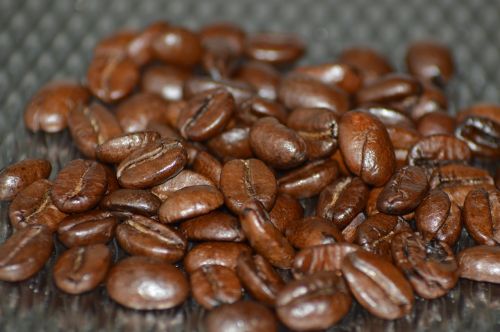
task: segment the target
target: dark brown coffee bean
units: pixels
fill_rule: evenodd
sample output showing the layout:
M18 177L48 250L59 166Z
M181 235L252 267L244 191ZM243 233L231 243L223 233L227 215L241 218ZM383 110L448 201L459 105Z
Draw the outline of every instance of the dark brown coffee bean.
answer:
M141 89L143 92L156 94L162 97L163 99L171 101L178 101L183 99L183 85L191 76L190 72L184 68L171 65L157 65L145 69L141 79Z
M261 161L257 159L250 159L246 160L236 159L226 163L222 169L220 186L225 198L226 206L232 211L237 214L243 211L244 204L249 201L254 199L262 203L266 210L270 210L274 203L276 197L277 187L276 180L271 170Z
M444 112L437 111L429 113L423 116L419 119L417 128L422 136L441 135L453 135L455 131L456 122L455 118L448 114Z
M244 286L254 298L267 304L273 306L275 301L276 296L280 289L284 286L284 282L278 273L274 269L270 263L263 257L259 255L252 255L245 253L240 255L237 262L237 274Z
M71 110L68 115L68 124L73 141L79 150L85 156L89 158L96 158L96 149L98 145L122 134L122 130L115 116L103 106L99 104L93 104L89 106L84 106Z
M227 213L219 211L213 211L213 212L188 220L182 223L179 228L180 232L189 240L194 241L222 241L241 242L245 240L245 236L237 218Z
M50 229L43 225L30 225L16 232L3 243L0 246L0 280L12 282L21 281L29 278L42 269L52 253L53 247L52 233Z
M366 217L365 213L361 212L359 214L355 216L349 224L343 229L341 233L344 240L349 243L353 243L355 241L357 233L357 228L363 223L364 223L367 217Z
M458 265L452 250L445 242L435 241L425 242L418 233L408 232L402 232L395 235L391 244L393 260L396 266L403 272L410 282L415 292L420 296L426 299L433 299L444 295L450 291L456 284L458 280Z
M404 113L390 108L379 106L370 106L366 108L366 112L370 113L379 119L387 128L392 127L401 127L413 129L415 126L412 120Z
M202 77L192 77L191 79L187 80L184 86L184 94L185 98L190 98L196 95L207 91L212 90L219 88L224 88L230 93L231 93L237 105L252 97L255 93L254 88L250 85L244 82L224 79L215 80L210 78Z
M373 49L362 47L352 47L343 50L340 55L339 60L342 63L348 64L358 70L362 76L365 84L369 83L393 71L392 67L386 58Z
M235 54L227 47L220 45L217 48L214 44L214 47L210 47L209 49L205 49L201 62L204 69L206 73L208 73L211 78L216 79L224 79L232 77L238 66L240 60L239 56Z
M175 177L171 178L163 183L156 186L151 189L151 192L158 197L162 201L164 201L171 196L177 191L187 187L204 185L211 186L215 186L215 184L207 177L195 172L188 170L181 170Z
M207 332L233 331L250 332L260 332L264 331L269 332L278 332L278 324L275 317L270 309L263 305L252 301L241 301L231 304L227 304L220 306L209 312L205 319L205 324Z
M343 176L351 176L351 174L347 167L347 166L344 161L342 154L339 149L335 150L337 151L329 158L336 161L339 167L339 174Z
M41 179L45 179L49 177L52 169L50 162L43 159L26 159L8 166L0 170L0 201L12 201L18 193L36 181Z
M323 189L337 178L339 173L338 169L338 165L336 161L331 159L323 159L310 162L287 173L278 180L279 191L297 198L308 198L319 194Z
M207 50L217 51L222 49L229 52L234 55L241 55L243 52L245 44L246 34L244 30L237 25L231 23L221 22L219 23L214 23L204 26L199 32L202 44Z
M418 97L422 89L420 82L413 77L403 74L388 74L372 82L359 90L356 95L356 101L358 105L365 105L369 103L381 103L398 102L411 97Z
M87 89L77 84L70 82L64 82L51 82L43 86L31 99L24 113L24 122L26 127L30 130L34 132L42 131L52 133L61 131L67 127L67 117L69 112L73 109L78 108L87 103L90 97L90 94Z
M413 211L420 203L425 196L429 188L426 174L423 168L416 166L405 166L399 170L393 175L379 195L377 201L377 208L380 212L388 214L403 215Z
M93 52L95 56L123 56L127 54L127 48L131 41L137 36L137 32L128 30L122 30L114 33L101 39L94 48Z
M300 280L296 280L286 285L279 293L276 300L277 313L279 318L287 327L297 331L303 331L327 329L342 319L348 312L351 306L352 298L345 282L340 276L327 272L320 272L306 277Z
M319 196L316 208L316 215L334 223L338 227L341 229L345 228L359 213L363 211L368 200L369 190L360 178L345 177L337 180L333 183L324 188Z
M147 27L141 32L136 34L133 39L128 42L127 47L127 54L137 65L142 66L152 61L154 57L153 42L157 39L159 35L167 30L169 25L165 22L158 21L151 24Z
M414 301L414 297L411 285L405 278L403 274L393 265L385 260L365 251L360 250L347 255L342 265L342 271L352 293L361 305L372 314L380 318L387 319L397 319L409 313L412 309Z
M415 212L416 226L419 232L422 234L425 241L429 241L435 239L445 242L451 246L457 241L460 235L462 226L461 221L460 210L458 206L450 200L447 194L440 190L432 190L424 199Z
M350 171L359 176L365 183L376 186L382 186L389 180L395 168L395 157L392 145L387 131L382 123L375 117L364 111L357 110L346 113L341 117L339 128L339 146L345 161Z
M254 61L250 61L242 64L235 75L235 79L245 82L253 86L260 97L269 100L276 100L277 96L277 91L280 79L280 73L273 66L263 62Z
M236 127L226 130L220 134L212 138L206 143L208 148L218 157L223 160L242 159L248 159L253 157L253 153L250 144L249 136L250 134L250 128L246 126L242 127Z
M283 233L289 228L293 221L303 218L304 214L304 209L298 200L286 194L278 194L275 202L273 207L269 213L270 220L277 229L282 233Z
M285 232L287 240L295 247L299 249L325 244L343 242L343 238L337 227L331 223L319 217L311 216L313 217L307 217L300 220L295 220Z
M200 305L209 310L223 304L233 303L239 300L242 296L242 286L234 270L220 265L204 265L193 272L190 276L190 280L193 297Z
M128 189L119 189L102 198L100 203L100 207L106 210L126 212L134 213L149 216L155 216L161 204L161 200L150 192L146 190Z
M482 245L468 248L460 252L458 256L459 270L460 277L477 281L496 283L500 283L500 246L486 246Z
M52 188L52 183L48 180L42 179L36 181L18 193L12 202L9 208L9 217L12 227L17 230L32 225L45 225L52 231L56 230L59 224L66 216L66 214L60 211L53 203L50 193Z
M144 132L130 133L121 135L106 141L97 146L96 151L96 157L101 161L107 163L118 164L122 161L135 150L141 149L151 143L160 139L160 134L153 131L142 131Z
M116 112L116 116L124 132L129 133L138 132L147 130L148 125L153 122L162 122L165 115L169 107L168 102L164 100L158 95L150 93L137 93L126 99L118 105Z
M152 45L156 58L162 61L175 65L187 67L191 67L197 64L201 59L203 50L199 36L195 33L181 27L169 26L163 30L161 34L156 37Z
M82 214L77 214L66 217L61 222L57 230L59 240L67 247L85 246L95 244L106 244L113 238L118 221L118 218L108 211L104 211L94 210L95 211L86 212Z
M315 159L327 157L333 154L337 148L338 130L338 119L336 115L328 109L316 108L300 108L293 111L288 118L287 122L287 126L295 131L305 140L307 147L307 152L309 159Z
M486 118L496 123L500 123L500 105L493 104L489 103L479 103L471 106L458 112L457 117L457 122L461 123L465 121L469 117L475 117Z
M408 154L410 150L421 138L421 136L417 130L403 127L388 127L387 129L391 142L393 146L396 160L396 169L401 168L407 164L407 160Z
M348 95L343 91L338 88L327 85L318 80L304 74L293 73L286 76L282 79L278 88L278 98L288 109L307 108L328 108L338 116L346 112L349 107L349 102Z
M471 152L465 143L452 136L446 135L434 135L432 136L424 137L412 147L408 154L408 162L410 165L425 166L433 166L442 165L459 162L468 162L471 158Z
M295 68L294 70L298 72L312 77L328 85L337 87L350 94L354 94L361 88L363 83L361 73L352 66L347 64L333 62L331 63L327 63L316 65L306 65Z
M441 88L437 87L433 84L425 81L421 81L423 90L421 94L413 104L408 107L406 111L409 112L413 120L417 122L421 118L428 113L444 111L448 110L448 102L447 97L445 93Z
M91 290L97 287L105 278L110 267L112 258L110 250L104 244L96 244L83 247L74 247L62 253L59 257L54 266L53 276L56 286L68 294L80 294Z
M144 257L136 256L126 258L116 264L111 270L107 279L107 292L112 299L125 307L138 310L166 309L174 307L184 302L187 298L189 294L189 284L186 278L180 270L172 265L150 257Z
M422 79L430 81L439 85L444 85L450 80L454 73L454 65L452 56L450 51L446 46L433 41L419 41L411 44L407 50L406 59L406 64L409 72L413 75Z
M97 205L106 192L107 186L107 180L106 173L102 165L94 161L77 159L70 162L60 171L55 180L50 194L55 206L60 210L67 213L83 212L91 209Z
M242 243L228 242L203 242L193 247L186 255L183 262L184 268L190 274L203 265L221 265L232 269L236 269L238 256L243 253L251 254L251 248L247 245Z
M251 59L276 65L289 64L295 62L302 56L305 50L305 47L303 43L297 36L289 34L269 33L259 33L248 38L245 47L245 55Z
M195 217L206 214L218 208L224 204L224 196L216 187L205 185L186 187L177 191L167 198L162 204L158 212L159 218L162 223L173 223L182 220Z
M121 247L128 253L133 255L154 257L166 262L175 262L181 259L184 255L187 245L186 240L177 231L146 217L138 215L134 215L123 221L116 229L116 238Z
M288 114L284 107L279 103L275 101L268 100L257 96L255 96L249 99L248 99L238 106L238 110L235 115L238 120L242 121L245 125L251 126L261 118L266 117L273 117L282 123L286 123L287 118Z
M455 133L457 137L467 143L467 144L474 154L478 156L490 158L500 158L500 121L496 122L486 118L478 117L469 117L457 126Z
M153 142L143 148L133 152L118 165L117 170L117 177L121 185L126 188L139 189L151 187L157 185L174 176L181 171L187 161L186 150L180 141L173 139L162 139Z
M462 215L464 225L470 235L478 244L485 245L496 245L500 244L500 192L497 190L493 190L487 191L483 189L470 190L465 200Z

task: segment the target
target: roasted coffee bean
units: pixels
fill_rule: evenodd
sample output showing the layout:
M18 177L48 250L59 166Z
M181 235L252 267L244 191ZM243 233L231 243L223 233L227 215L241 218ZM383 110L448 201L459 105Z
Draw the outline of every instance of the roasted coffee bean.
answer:
M369 103L382 103L399 102L405 100L406 98L417 97L421 92L422 88L420 82L411 76L403 74L388 74L376 80L360 89L356 95L356 101L358 105L365 105Z
M96 158L102 162L114 164L118 164L122 161L135 150L142 149L149 144L160 139L160 134L154 131L144 131L142 132L130 133L112 138L98 145L96 149Z
M345 241L349 243L353 243L355 241L357 233L357 228L363 223L364 223L367 217L366 217L365 213L361 212L359 214L355 216L352 220L342 231L342 236Z
M500 192L497 190L493 190L487 191L483 189L470 190L465 200L462 215L464 225L470 235L478 244L485 245L496 245L500 244Z
M267 304L273 306L275 301L276 295L285 284L279 274L274 269L270 263L263 257L259 255L252 255L245 253L238 257L236 272L244 286L254 298Z
M207 145L211 152L213 153L222 160L243 159L248 159L253 157L253 153L250 144L249 136L250 134L250 128L246 126L242 127L237 127L229 129L214 137L207 141Z
M359 176L365 183L376 186L382 186L389 180L395 168L395 157L392 145L387 131L382 123L375 117L366 112L359 110L355 110L344 114L340 120L339 131L339 146L343 156L344 160L350 171Z
M162 223L173 223L182 220L195 217L206 214L218 208L224 204L224 196L216 187L205 185L186 187L177 191L167 198L162 204L158 212L159 218Z
M409 112L413 120L417 122L420 118L429 113L435 112L446 111L448 110L448 102L447 97L445 93L441 88L437 87L433 84L428 82L422 81L422 89L423 89L421 94L413 104L406 108L406 111Z
M419 132L422 136L441 135L454 135L455 130L456 122L455 118L448 114L444 112L437 111L426 114L419 119L417 128Z
M50 194L55 206L60 210L67 213L83 212L91 209L97 205L106 192L107 186L107 180L106 173L102 165L94 161L77 159L70 162L60 171L55 180Z
M195 33L181 27L168 26L170 27L164 29L160 35L155 38L152 45L156 58L162 61L175 65L187 67L191 67L197 64L201 59L203 50L199 36Z
M187 298L189 294L189 284L186 278L180 270L174 266L154 258L137 256L126 258L116 264L111 270L107 279L107 292L112 299L125 307L138 310L166 309L174 307L184 302Z
M178 118L177 127L184 138L194 141L203 141L213 137L221 133L231 117L235 107L234 97L229 92L224 89L214 89L197 95L190 100Z
M3 243L0 246L0 280L12 282L21 281L29 278L41 270L51 255L53 248L53 242L51 230L47 227L43 225L30 225L16 232Z
M266 210L270 210L272 207L276 198L277 188L276 180L271 170L261 161L257 159L250 159L244 160L240 159L236 159L226 163L222 169L220 187L224 195L226 206L232 211L237 214L243 211L244 205L247 201L254 200L261 202Z
M50 162L43 159L26 159L8 166L0 170L0 201L10 201L14 199L17 194L37 180L49 178L52 168Z
M306 65L295 68L294 71L310 76L328 85L337 87L345 91L350 94L354 94L361 88L363 83L362 80L361 73L352 66L347 64L331 62L333 63L327 63L316 65Z
M162 123L154 122L150 122L148 125L146 130L155 132L159 134L161 138L168 138L181 140L182 138L180 134L174 129L168 125Z
M68 248L80 246L85 246L95 244L106 244L113 238L118 221L118 219L112 212L95 210L94 211L86 212L82 214L77 214L69 216L63 219L59 225L57 231L59 240Z
M477 281L488 282L500 284L500 246L489 246L479 245L481 246L470 247L460 252L458 256L459 270L460 277Z
M233 97L236 103L236 105L240 105L241 103L255 95L254 88L250 85L244 82L224 79L215 80L210 78L204 77L193 77L186 81L184 88L184 94L185 98L190 98L201 93L220 88L227 90Z
M433 136L424 137L412 147L408 154L408 162L410 165L425 166L431 166L444 165L459 162L468 162L471 158L471 152L465 143L453 136L447 135L431 135Z
M274 33L261 33L248 37L245 46L245 53L250 59L277 65L288 64L295 62L302 56L305 50L303 42L296 36L290 34Z
M288 118L287 122L287 126L295 131L304 139L307 146L308 159L316 159L331 156L337 148L338 130L338 119L336 115L328 109L316 108L301 108L293 111Z
M125 133L131 133L145 131L150 123L155 122L162 122L168 109L169 109L168 102L164 100L158 95L150 93L138 93L126 99L117 106L115 114L122 128Z
M175 177L171 178L163 183L156 186L151 189L151 192L158 197L161 201L165 201L169 197L173 195L177 191L181 189L193 186L207 185L208 186L215 186L213 182L207 177L195 172L188 170L181 170Z
M250 133L250 144L252 149L256 156L271 166L281 169L287 169L295 167L303 163L307 157L307 146L303 138L294 131L280 123L278 120L272 117L266 117L255 122L251 128Z
M327 244L309 247L305 248L298 252L294 259L293 270L293 274L296 279L300 279L305 276L324 271L340 273L342 262L346 255L350 253L361 249L360 247L354 244L343 242L339 243Z
M430 241L434 239L445 242L452 247L460 235L462 226L461 222L460 209L456 204L452 202L446 193L440 190L431 190L418 207L415 212L416 226L418 230L422 235L425 241Z
M487 118L477 117L469 117L457 126L455 133L457 137L466 143L475 155L488 158L500 158L500 122L496 122Z
M228 242L203 242L193 247L186 255L183 263L185 270L190 274L203 265L221 265L232 269L236 269L238 256L243 253L251 254L251 248L242 243Z
M360 178L345 177L337 180L333 183L324 188L319 196L316 208L316 215L334 223L335 225L341 229L345 228L359 213L363 211L368 200L369 190Z
M283 323L288 327L297 331L306 331L323 329L327 329L342 319L348 312L351 306L352 298L345 282L340 276L327 272L319 272L301 279L291 282L284 287L279 293L276 300L276 308L278 316Z
M278 194L275 202L273 207L269 213L270 220L277 229L283 234L292 223L294 221L303 218L304 214L304 209L298 200L286 194Z
M199 32L202 44L206 49L215 51L223 49L234 55L240 55L243 53L245 44L246 34L244 30L238 26L234 24L223 22L218 23L214 23L204 26Z
M262 98L257 96L255 96L249 99L248 99L238 106L238 110L235 115L240 121L249 126L253 125L256 122L261 118L266 117L273 117L282 123L286 123L287 118L288 114L284 107L280 103Z
M137 36L137 32L126 30L122 30L124 31L119 31L107 36L99 41L94 48L93 53L96 56L116 56L120 55L123 56L127 54L127 48L130 42Z
M401 168L407 164L407 159L409 151L421 138L421 136L417 130L403 127L388 127L387 129L391 142L393 146L396 160L396 167L397 169Z
M243 63L235 75L235 79L245 82L253 86L260 97L269 100L276 100L277 96L277 91L280 79L280 74L273 66L263 62L253 61L248 61L250 62Z
M411 129L415 128L413 121L404 113L390 108L378 106L370 106L366 108L366 112L367 112L376 117L387 127L385 128L394 127L402 127Z
M327 85L316 79L304 74L296 73L291 73L282 79L278 88L278 98L288 109L307 108L328 108L338 116L346 112L349 107L349 101L347 93L338 88Z
M380 212L388 214L402 215L413 211L420 203L425 196L429 188L426 174L423 168L416 166L405 166L399 170L393 175L379 195L377 201L377 208Z
M456 118L459 123L463 122L469 117L475 117L486 118L492 120L493 122L500 123L500 105L493 104L489 103L479 103L471 106L458 112Z
M227 213L219 211L213 211L213 212L188 220L182 223L179 228L180 232L188 239L192 241L222 241L241 242L245 240L245 235L237 218Z
M364 84L369 83L393 71L392 67L386 58L373 49L362 47L352 47L343 50L340 55L339 60L342 63L348 64L358 70L362 76Z
M151 187L157 185L174 176L181 171L187 161L186 150L180 141L173 139L162 139L153 142L143 148L133 152L118 165L117 170L117 177L121 185L126 188L139 189Z
M24 123L27 128L34 132L41 131L51 133L62 131L67 127L67 116L71 110L78 108L87 103L90 97L90 93L84 87L72 82L61 82L51 82L43 86L31 99L24 113Z
M203 67L205 71L211 78L216 79L224 79L232 77L237 69L239 62L240 58L237 56L231 53L231 51L223 47L218 48L218 49L214 47L204 52L201 62Z
M234 270L220 265L204 265L191 273L190 280L193 297L200 305L209 310L214 308L222 304L227 304L237 302L242 296L242 286Z
M143 74L141 81L141 91L148 93L153 93L161 96L163 99L171 101L178 101L183 99L183 85L191 76L190 72L184 68L170 65L157 65L146 69Z
M311 216L312 217L307 217L300 220L295 220L285 232L286 237L291 244L296 248L301 249L318 245L343 242L343 238L337 227L333 224L319 217Z
M164 261L173 263L181 259L184 255L187 245L186 240L177 231L159 223L149 218L138 215L133 215L116 227L116 238L121 247L130 254L134 255L155 257Z
M430 81L439 85L445 85L450 80L454 73L454 65L452 56L450 50L445 46L436 42L430 41L419 41L411 44L407 50L406 59L406 64L409 72L413 75L419 78Z
M338 165L336 161L331 159L327 159L323 160L317 160L308 163L287 173L278 180L279 192L290 195L296 198L308 198L318 194L328 185L338 177Z
M104 244L96 244L82 247L74 247L62 253L59 257L54 266L53 276L56 286L68 294L80 294L91 290L97 287L105 278L110 267L112 258L110 250Z
M342 264L342 271L352 293L357 300L364 308L377 317L385 319L397 319L409 313L412 309L414 301L414 297L411 285L405 278L403 274L393 265L385 260L363 250L359 250L347 255Z
M150 192L146 190L128 189L118 189L103 198L100 203L100 207L106 210L126 212L134 213L149 216L155 216L161 204L161 200Z
M107 182L107 188L105 193L106 195L111 193L119 189L120 185L116 177L116 174L114 170L110 167L106 165L102 164L101 164L105 170Z
M158 37L163 32L168 29L169 25L164 22L159 21L151 24L147 27L141 32L136 34L133 39L128 42L127 47L127 54L137 65L142 66L152 61L154 57L153 43Z
M414 291L421 297L428 299L433 299L444 295L450 291L456 284L458 280L458 265L452 250L446 243L434 240L429 242L424 241L420 234L411 232L401 232L394 236L391 243L392 253L394 263L405 275L413 287Z
M263 305L252 301L240 301L235 303L222 305L209 312L204 321L207 332L221 332L219 331L234 332L238 331L245 332L260 332L264 331L269 332L278 332L278 324L275 317L270 309Z
M42 179L36 181L18 193L12 202L9 208L9 217L12 227L17 230L32 225L45 225L52 231L56 230L59 224L66 216L66 214L60 211L53 203L50 193L52 188L52 183L48 180Z
M241 226L250 244L255 251L267 259L274 266L284 269L291 267L295 253L293 248L285 237L272 223L269 216L264 207L260 202L255 200L247 202L244 206L240 218Z

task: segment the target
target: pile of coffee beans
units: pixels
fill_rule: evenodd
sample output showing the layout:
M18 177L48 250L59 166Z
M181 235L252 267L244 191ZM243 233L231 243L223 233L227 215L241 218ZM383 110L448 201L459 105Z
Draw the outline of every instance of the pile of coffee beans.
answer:
M416 298L435 299L448 293L461 278L500 284L500 105L475 104L453 115L448 113L447 86L455 71L449 49L435 42L414 42L406 52L407 73L395 73L387 59L372 49L355 47L344 50L336 60L319 64L296 64L306 50L302 41L289 34L265 33L250 35L235 25L224 23L208 25L197 32L158 21L142 31L121 31L97 43L84 84L60 81L48 83L33 96L24 113L25 126L32 132L56 133L68 129L82 157L66 164L50 181L52 167L48 160L26 159L6 167L0 173L0 200L10 201L9 216L14 234L0 245L0 280L15 282L30 278L45 266L57 240L67 248L52 267L55 285L66 293L81 294L104 284L110 298L126 307L139 310L169 309L182 304L191 296L199 305L209 310L204 323L208 331L276 331L280 323L296 331L325 329L341 321L356 301L371 314L384 319L397 319L411 313ZM466 232L477 245L458 251L457 241ZM115 262L110 242L115 241L128 256Z

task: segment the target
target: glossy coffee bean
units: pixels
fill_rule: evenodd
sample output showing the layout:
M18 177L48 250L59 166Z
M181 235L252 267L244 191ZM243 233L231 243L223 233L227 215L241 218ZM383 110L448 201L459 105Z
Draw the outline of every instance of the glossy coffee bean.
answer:
M125 133L133 133L147 130L148 125L153 122L162 122L169 107L168 102L164 100L158 95L150 93L137 93L119 103L115 113L120 125Z
M315 65L306 65L295 68L295 71L312 77L326 84L337 87L350 94L356 93L361 88L363 83L361 73L352 66L344 63L330 62L332 63L327 63Z
M228 91L233 97L236 103L236 105L240 105L241 103L255 95L255 91L253 87L245 82L223 79L215 80L210 78L204 77L192 77L191 79L187 80L184 86L184 94L186 98L190 98L198 94L212 90L222 88Z
M294 221L289 228L285 231L286 237L291 244L296 248L301 249L314 246L333 243L342 242L343 240L341 233L335 225L321 218L314 216L313 216Z
M68 248L80 246L85 246L95 244L106 244L113 238L118 221L118 219L112 212L106 211L95 210L79 214L74 214L63 219L59 225L57 231L59 240Z
M141 91L148 93L153 93L161 96L163 99L171 101L178 101L183 99L183 86L185 81L191 77L191 75L189 71L183 68L170 65L158 65L146 68L141 79Z
M56 285L63 291L70 294L80 294L91 290L97 287L105 278L110 267L112 258L110 250L104 244L96 244L82 247L74 247L62 253L59 257L54 266L53 277Z
M48 178L52 169L50 162L43 159L26 159L8 166L0 170L0 201L12 201L18 193L36 181L42 179Z
M238 301L242 296L242 289L241 284L234 270L220 265L204 265L191 273L190 280L193 297L200 305L209 310L223 304L229 304Z
M3 243L0 246L0 280L12 282L21 281L29 278L41 270L51 255L53 248L52 232L49 228L43 225L30 225L16 232Z
M493 190L487 191L483 189L476 189L470 191L465 200L462 212L462 217L465 227L470 235L478 244L485 245L496 245L500 244L500 192L497 190Z
M137 189L152 187L161 183L180 172L187 161L186 150L180 141L173 139L163 139L153 142L143 148L133 152L118 165L117 170L117 177L120 185L126 188Z
M203 51L200 38L197 34L181 27L168 26L160 35L155 38L152 45L156 58L167 63L187 67L191 67L197 64L201 59L202 53Z
M444 112L440 112L438 111L429 113L423 116L419 119L417 128L422 136L427 136L443 134L448 135L453 135L455 131L456 123L455 118Z
M358 70L362 76L365 84L369 83L393 71L392 67L386 58L373 49L362 47L352 47L343 50L340 55L339 60L342 63L348 64Z
M204 26L199 32L202 44L207 49L216 51L222 49L227 51L235 55L241 55L243 52L245 44L246 34L242 28L235 24L223 22L214 23Z
M129 30L123 30L121 31L117 31L110 35L105 37L98 42L94 48L93 53L94 55L111 56L115 55L115 56L119 55L123 56L127 54L127 48L130 42L137 36L137 32Z
M212 138L206 143L211 152L222 160L243 159L248 159L253 157L253 152L251 148L249 139L250 133L250 127L246 126L240 127L238 126L227 130Z
M56 230L59 223L66 217L65 213L60 211L53 203L50 193L52 188L52 183L48 180L42 179L36 181L18 193L12 202L9 208L9 219L14 229L18 230L26 227L30 225L45 225L52 231Z
M245 53L250 59L277 65L293 63L301 57L305 50L303 42L296 36L290 34L270 33L260 33L255 35L248 37L245 47Z
M194 172L196 172L204 176L209 179L218 187L220 186L221 177L222 169L222 164L212 155L208 152L192 148L187 145L188 157L189 159L188 164Z
M417 130L403 127L388 127L387 129L391 142L393 146L396 160L396 169L402 168L404 166L408 164L407 160L408 154L410 150L421 138L421 136Z
M71 110L78 108L87 103L88 99L90 98L90 94L87 89L75 83L71 82L56 81L48 83L41 88L31 99L24 112L24 123L27 128L34 132L42 131L52 133L61 131L67 127L67 116Z
M410 118L404 113L395 109L390 108L386 107L376 106L370 106L366 107L366 111L372 115L378 118L387 128L392 127L401 127L413 129L415 125L411 118Z
M414 291L421 297L428 299L433 299L444 295L450 291L456 284L458 280L458 265L452 250L445 242L435 241L425 242L419 233L407 232L402 232L395 235L391 242L392 254L394 263L405 275L413 287Z
M458 256L459 270L460 277L477 281L496 283L500 283L500 246L487 246L482 245L468 248L460 252Z
M340 276L327 272L318 272L318 273L308 276L300 280L296 280L286 285L279 293L276 300L277 314L281 321L288 327L297 331L306 331L323 329L327 329L342 319L348 312L351 306L352 299L345 281Z
M273 224L280 232L284 233L292 224L295 220L302 219L304 215L304 209L298 200L289 195L285 194L278 194L275 202L273 208L269 211L269 215L270 219Z
M98 145L96 149L96 158L102 162L114 164L118 164L134 151L143 148L149 144L160 139L160 134L153 131L144 131L142 132L130 133L112 138Z
M242 64L235 75L235 79L245 82L254 87L259 97L264 98L267 100L276 100L277 96L277 91L280 79L280 73L273 66L266 63L255 61L250 61Z
M351 111L342 116L339 127L339 146L345 161L350 171L359 176L365 183L376 186L382 186L389 180L395 168L395 157L393 148L387 131L382 123L375 117L366 112L359 110Z
M134 256L126 258L116 264L111 270L107 279L106 285L109 296L115 301L128 308L139 310L151 310L166 309L174 307L184 302L187 298L189 294L189 284L186 278L180 270L174 266L156 259L149 257Z
M235 303L222 305L215 309L209 312L204 321L207 332L217 332L221 331L234 332L238 331L251 332L261 332L263 331L274 332L278 331L278 324L275 317L270 309L263 305L252 301L240 301Z
M51 192L51 198L58 209L64 212L69 213L83 212L91 209L97 205L106 192L107 186L107 180L106 173L102 165L94 161L77 159L70 162L60 171L55 180Z
M146 190L128 189L119 189L102 198L100 203L100 207L105 210L127 212L149 216L155 216L161 204L161 200L150 192Z
M437 87L433 84L425 81L421 81L422 85L422 93L407 109L411 116L414 121L418 122L418 120L428 113L439 112L448 110L448 101L447 97L445 93L441 88Z
M491 103L477 103L458 112L457 117L457 121L460 123L465 121L469 117L477 117L486 118L495 122L500 123L500 105L495 104Z
M411 76L403 74L388 74L376 80L360 89L356 95L356 101L358 105L365 105L369 103L381 103L398 102L410 97L418 96L421 92L422 88L420 82Z
M467 143L467 144L474 154L481 157L492 158L500 158L500 122L491 120L487 118L477 117L469 117L457 126L455 133L457 137Z
M457 162L468 162L471 158L471 151L464 142L450 135L431 135L433 136L424 137L415 144L408 153L408 162L410 165L425 166L431 166L442 165Z
M261 161L257 159L236 159L226 163L222 169L220 187L224 195L226 206L232 211L237 214L243 211L244 205L247 201L254 199L262 203L265 209L268 210L272 208L276 197L277 187L276 180L271 170Z
M182 170L182 171L172 178L171 178L163 183L156 186L151 189L151 192L158 197L161 201L165 201L169 197L175 194L175 192L184 188L195 186L207 185L208 186L215 186L213 182L210 179L203 175L189 170Z
M195 241L220 241L241 242L245 240L245 235L237 218L227 213L219 211L214 211L207 214L187 220L179 226L179 230L188 240Z
M165 22L158 21L153 23L148 26L142 31L138 33L128 42L127 47L127 54L137 65L142 66L152 61L154 57L154 51L152 45L158 36L166 30L167 30L169 25Z
M214 47L204 51L201 62L203 67L205 71L211 78L216 79L226 79L232 77L237 69L240 59L237 55L233 54L231 50L221 45L220 47Z
M342 265L342 271L352 293L359 303L372 314L380 318L387 319L397 319L409 313L412 309L414 301L414 297L411 285L405 278L403 274L393 265L385 260L373 254L360 250L347 255Z
M430 81L439 85L444 85L450 80L454 73L454 62L450 50L444 45L431 41L419 41L411 44L407 50L406 59L406 64L409 72L415 76Z
M184 267L187 272L191 273L203 265L221 265L232 269L236 269L238 257L243 253L251 254L251 248L247 245L242 243L228 242L202 242L191 249L186 255L183 262Z
M360 212L359 214L355 216L349 224L343 229L341 233L344 240L349 243L353 243L355 241L357 233L357 228L363 223L364 223L367 217L364 212Z

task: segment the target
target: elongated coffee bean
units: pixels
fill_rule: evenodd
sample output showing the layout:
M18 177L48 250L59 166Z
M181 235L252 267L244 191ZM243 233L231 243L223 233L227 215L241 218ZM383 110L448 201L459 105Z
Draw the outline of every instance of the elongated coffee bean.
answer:
M500 246L489 246L481 245L468 248L460 252L458 256L459 270L460 277L473 280L500 284Z
M50 162L42 159L25 159L0 170L0 200L10 201L22 190L37 180L49 178L52 168Z
M96 157L101 161L107 163L117 164L121 162L131 153L135 150L143 148L149 144L160 139L160 134L153 131L142 131L144 132L129 133L109 139L96 147Z
M239 300L242 296L241 284L234 270L220 265L205 265L192 272L190 278L190 282L192 286L192 291L194 299L205 308L210 310L222 304L234 303Z
M67 247L84 246L94 244L105 244L113 238L118 221L118 218L114 216L112 212L95 210L79 214L74 214L63 219L57 230L59 240Z
M100 203L100 207L106 210L126 212L141 214L147 216L151 216L156 215L161 203L160 199L147 190L129 189L118 189L103 198Z
M463 216L464 225L471 236L477 243L487 245L500 245L500 192L497 190L493 190L487 191L483 189L477 189L469 192L465 200L462 216Z

